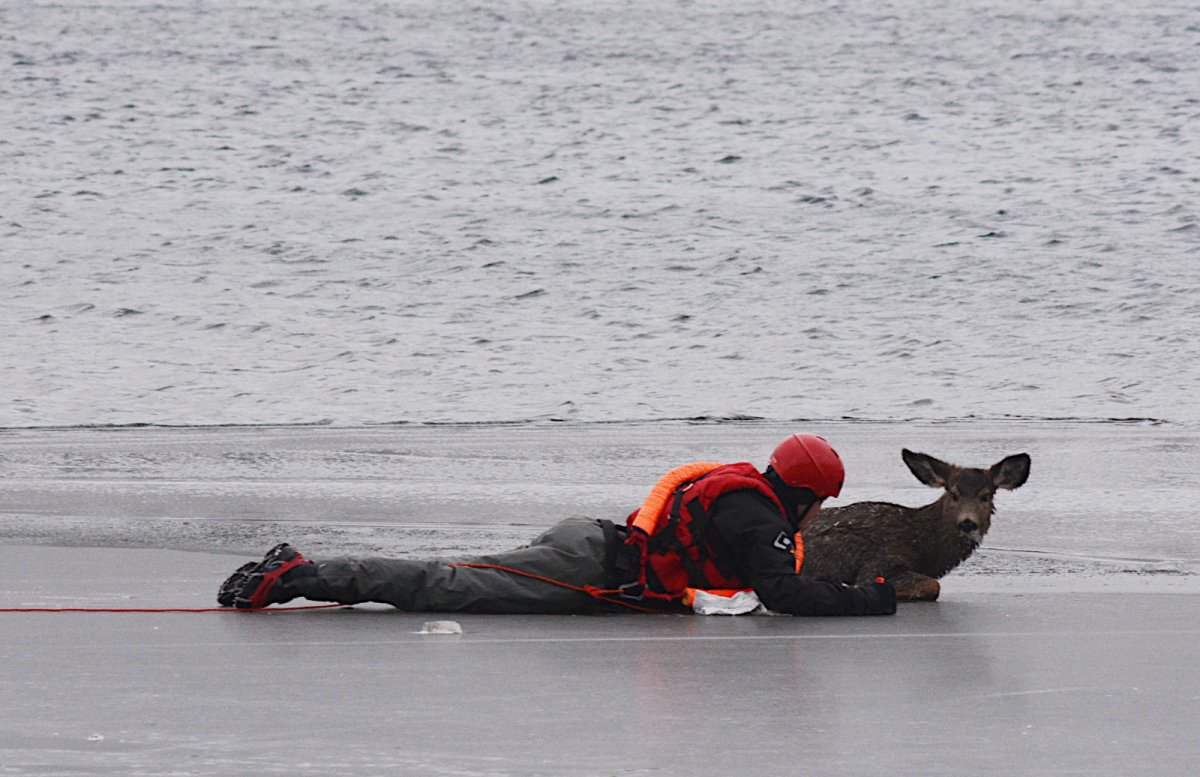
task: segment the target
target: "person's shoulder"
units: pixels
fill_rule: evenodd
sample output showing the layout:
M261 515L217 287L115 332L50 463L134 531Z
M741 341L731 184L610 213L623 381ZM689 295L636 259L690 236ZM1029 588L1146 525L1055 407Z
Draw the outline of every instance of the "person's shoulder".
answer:
M752 488L739 489L720 495L713 503L714 510L747 513L766 512L778 518L779 510L766 495Z

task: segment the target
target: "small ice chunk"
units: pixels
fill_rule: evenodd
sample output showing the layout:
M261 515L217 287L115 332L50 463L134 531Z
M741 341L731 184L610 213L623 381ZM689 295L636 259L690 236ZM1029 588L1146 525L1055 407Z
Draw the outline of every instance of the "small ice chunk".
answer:
M463 633L461 625L455 621L446 620L444 621L432 621L424 623L422 630L418 633L425 634L446 634L450 635Z

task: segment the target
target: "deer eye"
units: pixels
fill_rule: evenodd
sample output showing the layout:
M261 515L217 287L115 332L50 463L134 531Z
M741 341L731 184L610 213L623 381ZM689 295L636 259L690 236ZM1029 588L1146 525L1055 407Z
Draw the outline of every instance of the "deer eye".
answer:
M980 494L980 501L986 503L990 501L992 496L991 494L985 494Z
M951 501L957 502L959 499L959 495L954 492L948 492Z

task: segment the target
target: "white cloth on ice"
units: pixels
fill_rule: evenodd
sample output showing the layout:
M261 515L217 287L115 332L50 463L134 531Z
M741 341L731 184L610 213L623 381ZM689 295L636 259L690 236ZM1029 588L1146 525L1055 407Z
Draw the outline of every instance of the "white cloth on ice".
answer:
M694 596L692 606L694 613L702 615L732 615L755 614L773 614L761 602L757 595L752 591L739 591L730 596L725 596L697 590Z

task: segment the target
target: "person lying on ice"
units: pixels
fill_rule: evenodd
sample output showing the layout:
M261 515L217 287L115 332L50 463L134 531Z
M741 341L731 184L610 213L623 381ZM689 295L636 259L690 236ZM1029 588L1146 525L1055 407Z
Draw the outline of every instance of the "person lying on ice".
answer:
M409 611L521 614L533 613L578 614L623 611L685 611L701 600L709 603L750 590L768 611L798 615L892 615L896 609L894 588L884 581L859 587L798 575L803 556L802 529L819 511L824 499L839 495L845 476L839 455L821 436L794 433L776 447L764 472L745 462L723 465L704 461L679 467L660 480L645 503L622 527L606 520L570 519L555 525L527 546L502 553L463 560L412 560L371 557L340 557L321 562L309 561L287 543L275 546L261 560L241 566L219 587L218 604L251 610L297 598L340 603L381 602Z

